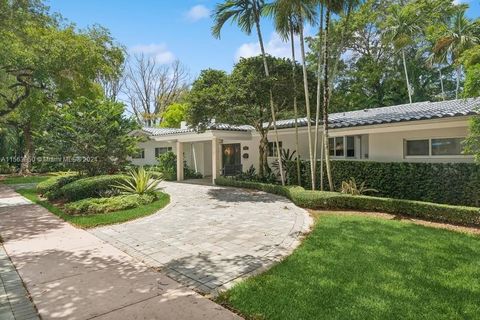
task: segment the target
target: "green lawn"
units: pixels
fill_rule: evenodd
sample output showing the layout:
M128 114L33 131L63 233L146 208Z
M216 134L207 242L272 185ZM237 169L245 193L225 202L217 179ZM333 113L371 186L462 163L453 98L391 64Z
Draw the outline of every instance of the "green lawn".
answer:
M2 180L0 180L0 183L7 184L7 185L20 184L39 183L44 181L51 177L52 176L46 175L40 175L38 176L10 176Z
M98 226L120 223L139 218L152 214L164 207L169 203L170 199L169 194L161 193L158 200L150 204L136 208L108 213L106 214L100 214L84 216L74 216L66 214L59 208L51 204L47 201L39 198L34 189L21 189L16 191L31 201L44 207L54 214L67 221L79 227L86 228L90 228Z
M444 319L480 319L480 237L439 229L425 227L406 222L359 216L343 216L339 214L327 214L320 217L314 230L294 253L281 263L265 273L237 285L225 294L219 297L219 301L228 305L251 319Z

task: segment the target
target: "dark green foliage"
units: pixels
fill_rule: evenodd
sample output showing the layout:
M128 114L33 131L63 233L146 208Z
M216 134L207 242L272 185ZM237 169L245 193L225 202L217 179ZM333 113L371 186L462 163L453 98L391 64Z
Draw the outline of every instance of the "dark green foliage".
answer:
M73 215L82 215L106 213L111 212L134 208L151 203L156 200L156 195L150 194L138 195L137 193L132 195L122 195L106 198L88 198L66 204L64 209L66 213Z
M110 193L111 191L117 189L113 186L118 184L124 180L128 176L122 175L104 175L102 176L98 176L80 179L66 185L59 189L59 193L57 194L57 198L61 198L69 202L89 198L101 197L103 194Z
M345 181L353 177L356 181L365 181L368 187L376 189L378 196L459 205L478 205L472 192L475 188L479 191L480 185L474 177L480 174L480 166L468 163L418 163L396 162L350 161L343 161L337 160L332 162L332 171L335 190L340 190L342 181ZM302 179L305 183L304 187L309 188L310 182L308 170L309 166L302 162ZM288 173L290 181L296 181L296 170L292 165ZM323 185L327 185L326 176ZM316 167L320 170L320 164Z
M177 178L177 159L175 153L170 151L163 154L158 157L158 164L155 168L155 170L163 174L162 178L168 181L175 181ZM203 177L201 173L196 172L192 169L184 162L184 179L199 179Z
M73 175L62 175L54 176L42 182L38 183L36 188L38 193L52 199L56 197L58 190L67 184L77 180L81 177L80 176L71 174Z
M277 182L277 176L272 172L265 173L263 176L257 174L255 167L252 164L248 170L239 174L234 177L234 179L242 181L260 182L265 183L271 183L273 184Z
M48 114L48 122L39 139L44 147L46 152L52 156L61 156L65 165L70 169L93 176L94 175L117 172L128 163L128 157L136 153L138 138L130 134L133 130L137 129L137 125L133 119L125 117L125 105L107 100L91 100L84 98L79 98L72 103L58 107Z
M176 154L170 151L163 154L158 157L158 164L156 169L163 174L163 178L168 181L172 181L176 180Z
M235 180L221 177L216 180L217 184L222 185L256 189L271 193L282 195L287 197L298 206L311 209L340 210L348 209L351 210L372 211L403 215L429 220L463 225L480 226L480 208L448 205L425 202L406 200L365 196L355 196L334 192L308 191L300 187L283 187L279 185L264 184L260 183Z

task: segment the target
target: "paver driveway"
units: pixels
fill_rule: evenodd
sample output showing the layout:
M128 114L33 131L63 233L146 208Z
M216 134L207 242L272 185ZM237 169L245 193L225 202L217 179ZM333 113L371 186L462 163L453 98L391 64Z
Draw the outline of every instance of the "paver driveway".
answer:
M257 191L183 183L163 182L162 186L171 196L171 203L168 207L149 217L123 224L93 229L92 233L151 266L162 268L170 277L203 292L215 292L229 287L237 280L263 270L289 253L299 244L299 238L310 229L312 221L307 212L282 197Z

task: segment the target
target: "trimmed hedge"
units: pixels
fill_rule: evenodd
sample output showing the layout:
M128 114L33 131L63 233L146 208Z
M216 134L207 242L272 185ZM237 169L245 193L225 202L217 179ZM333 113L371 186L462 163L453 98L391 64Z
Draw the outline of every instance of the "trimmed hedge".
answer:
M49 198L53 196L59 189L68 184L81 178L80 176L76 175L57 175L59 176L54 176L42 182L38 183L36 188L37 192L41 195L48 196L50 194Z
M156 195L139 195L135 194L133 195L124 195L107 198L88 198L66 204L64 208L66 213L73 215L83 215L105 213L129 209L135 208L147 204L151 203L156 200Z
M98 198L107 193L112 192L116 190L115 185L124 180L128 176L122 175L103 175L101 176L97 176L80 179L66 185L59 189L59 197L69 202L75 201L88 198Z
M379 191L376 196L423 201L456 205L480 206L480 166L472 163L425 163L391 162L355 161L335 160L331 162L333 179L335 190L339 190L342 182L353 177L358 183L366 181L366 185ZM311 183L309 175L309 166L307 162L302 162L302 183L305 188L310 189ZM296 184L296 169L295 165L288 165L288 180ZM324 187L329 185L325 174ZM320 162L317 167L320 172Z
M215 180L218 185L255 189L284 196L300 207L312 209L339 210L347 209L353 210L383 212L408 216L429 220L469 226L480 226L480 208L461 206L456 206L441 204L408 200L365 196L355 196L334 192L308 191L301 187L284 187L280 185L265 184L261 183L243 181L221 177Z

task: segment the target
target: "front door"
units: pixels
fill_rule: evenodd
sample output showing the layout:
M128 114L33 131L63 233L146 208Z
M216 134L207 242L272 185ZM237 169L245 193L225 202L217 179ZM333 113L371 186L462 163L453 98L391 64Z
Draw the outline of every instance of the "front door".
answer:
M241 146L238 142L237 144L222 144L222 159L223 173L225 176L238 174L242 171L241 160Z

